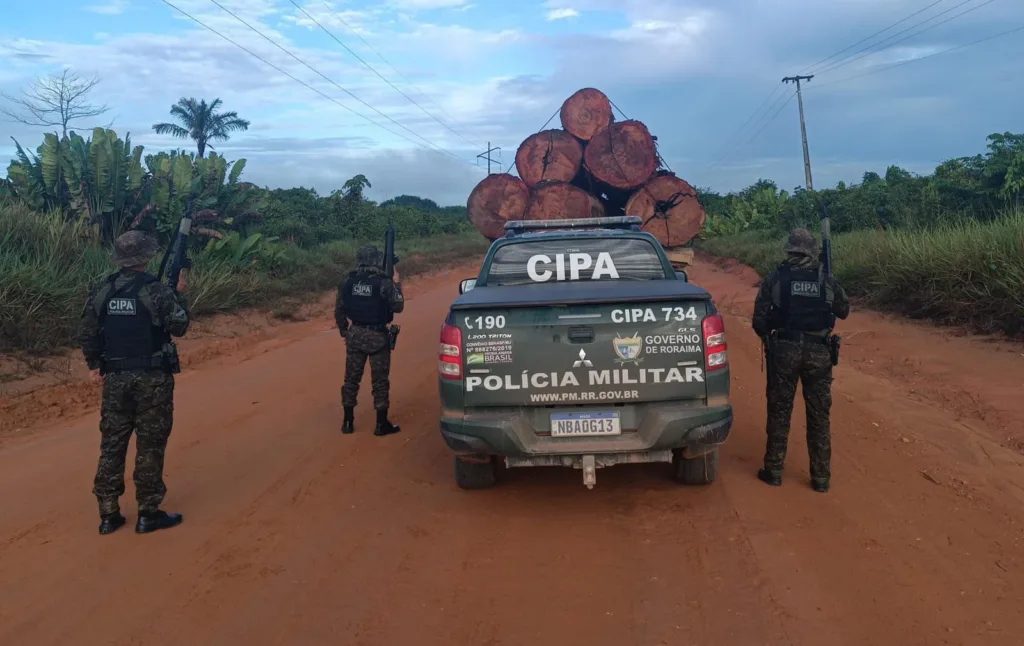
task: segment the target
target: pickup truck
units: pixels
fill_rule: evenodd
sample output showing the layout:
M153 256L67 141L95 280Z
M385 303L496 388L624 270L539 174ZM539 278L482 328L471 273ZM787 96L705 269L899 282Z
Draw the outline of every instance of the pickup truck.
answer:
M689 282L685 272L676 271L657 239L641 230L636 216L505 223L505 236L492 242L476 278L463 280L440 332L439 357L440 432L454 455L455 480L462 489L479 489L495 484L499 461L507 467L562 466L581 469L585 486L594 488L597 468L627 463L670 462L676 479L687 484L707 484L715 480L719 446L727 439L732 423L729 366L723 320L706 291Z

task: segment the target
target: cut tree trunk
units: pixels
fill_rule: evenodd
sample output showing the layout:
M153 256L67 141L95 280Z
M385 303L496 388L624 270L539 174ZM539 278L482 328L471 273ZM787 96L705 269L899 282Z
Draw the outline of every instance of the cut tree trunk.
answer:
M520 177L528 187L532 188L543 181L552 181L569 182L577 175L581 167L583 155L583 148L575 137L562 130L546 130L530 136L518 148L515 159L516 167Z
M592 88L585 88L578 91L568 98L563 104L560 111L560 118L563 128L572 135L584 141L589 141L596 133L610 125L613 120L612 108L608 97L599 90Z
M657 167L655 143L647 127L639 121L631 120L613 124L596 134L586 147L584 158L585 167L596 179L615 188L628 189L640 186L650 179Z
M561 182L546 182L539 185L534 189L527 205L524 219L531 220L575 219L593 217L603 217L605 212L603 206L598 198L583 190L570 184Z
M642 229L654 235L664 247L668 248L680 246L688 242L699 233L705 222L705 211L697 199L696 192L688 183L672 174L667 173L653 178L645 185L636 191L627 204L625 214L629 216L638 216L643 220Z
M467 213L472 224L480 233L492 241L505 235L504 225L507 221L522 219L530 194L529 190L523 181L509 174L492 174L483 179L472 191L467 202Z

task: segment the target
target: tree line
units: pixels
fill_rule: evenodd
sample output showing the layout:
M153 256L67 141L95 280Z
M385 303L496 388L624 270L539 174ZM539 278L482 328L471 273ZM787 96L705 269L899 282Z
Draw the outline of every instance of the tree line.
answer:
M884 175L866 171L858 184L840 182L833 188L809 192L799 187L790 192L780 189L774 181L763 179L740 191L723 195L707 188L697 189L698 197L708 214L702 237L730 236L750 231L779 233L797 227L817 228L823 206L830 215L833 232L842 233L866 229L889 230L909 230L930 229L965 221L991 222L1024 205L1024 135L1005 132L988 135L985 152L974 156L950 159L938 165L930 175L917 175L897 166L889 166Z

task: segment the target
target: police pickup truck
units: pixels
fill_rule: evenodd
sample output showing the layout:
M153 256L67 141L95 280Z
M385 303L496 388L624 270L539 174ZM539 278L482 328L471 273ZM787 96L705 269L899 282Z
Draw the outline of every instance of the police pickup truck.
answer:
M687 484L708 484L715 479L719 447L728 437L732 421L729 368L723 321L706 291L688 282L685 272L676 272L656 238L640 230L639 217L507 222L505 236L493 242L475 279L463 280L441 330L439 352L440 431L454 455L455 480L460 487L474 489L494 485L499 460L508 467L565 466L582 470L584 485L594 487L597 468L626 463L670 462L676 479Z

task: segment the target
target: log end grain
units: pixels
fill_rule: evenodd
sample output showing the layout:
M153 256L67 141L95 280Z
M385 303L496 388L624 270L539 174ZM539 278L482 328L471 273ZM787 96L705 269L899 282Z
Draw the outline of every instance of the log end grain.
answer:
M520 177L527 186L531 188L544 181L570 182L578 174L582 164L583 148L575 137L562 130L546 130L530 136L518 148L515 159L516 167Z
M565 101L561 107L560 116L562 126L570 134L584 141L589 141L596 133L610 125L613 120L611 104L607 96L599 90L592 88L584 88L576 92Z
M562 182L546 182L539 185L533 190L526 208L525 219L532 220L575 219L593 217L604 217L605 213L604 207L598 198L583 190L570 184Z
M595 135L587 145L584 156L584 164L588 172L601 182L620 189L629 189L641 186L651 178L657 167L657 153L653 138L645 125L638 121L630 120L612 124Z
M629 216L638 216L643 220L642 229L654 235L664 247L669 248L681 246L694 238L704 226L706 215L692 186L684 180L672 174L663 174L654 178L635 192L627 204L625 213Z
M467 202L467 214L474 227L483 235L492 240L504 236L504 225L507 221L522 219L530 196L529 190L522 180L510 174L492 174L483 179L472 191Z

